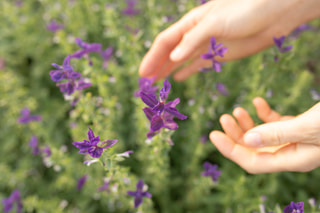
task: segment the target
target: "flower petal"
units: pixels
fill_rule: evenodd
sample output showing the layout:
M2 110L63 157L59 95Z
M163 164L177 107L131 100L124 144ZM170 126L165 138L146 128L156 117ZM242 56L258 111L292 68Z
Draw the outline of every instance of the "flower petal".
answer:
M166 79L163 83L164 86L160 89L160 100L162 101L166 101L168 94L171 88L171 85L169 81L167 80Z
M106 148L110 148L112 146L117 143L118 140L107 140L102 142L101 143L101 148L106 149Z
M151 121L153 116L157 113L155 112L151 109L152 108L146 107L144 108L143 109L143 110L145 114L149 121Z
M164 110L173 115L177 117L178 119L183 120L187 118L188 117L179 112L178 111L176 108L172 107L166 107Z
M154 116L153 116L151 121L151 125L150 129L153 131L157 131L161 129L164 125L163 120L161 117L162 116L156 115Z
M145 104L152 108L158 103L158 101L155 95L153 94L147 94L142 91L140 93L140 97Z

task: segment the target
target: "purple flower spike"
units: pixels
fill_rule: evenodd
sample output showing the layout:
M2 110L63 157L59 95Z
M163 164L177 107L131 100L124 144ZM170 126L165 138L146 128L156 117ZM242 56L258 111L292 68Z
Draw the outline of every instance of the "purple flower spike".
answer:
M154 93L158 90L158 86L152 86L154 82L155 79L154 78L148 79L150 78L141 77L143 78L139 78L138 83L139 81L139 90L134 93L135 98L136 97L139 97L141 92L143 92L147 94L156 94Z
M52 32L56 32L64 28L64 25L63 24L59 24L54 20L52 20L47 26L47 30L48 30Z
M143 197L146 197L151 198L152 196L149 192L145 191L146 192L143 192L143 188L144 184L142 180L140 179L137 184L136 187L136 191L127 191L128 195L133 196L135 197L134 202L134 206L135 208L139 207L142 203L143 199Z
M17 206L17 213L21 213L22 212L23 204L22 204L19 190L14 190L8 198L4 198L2 201L3 207L3 211L4 213L8 213L12 210L14 202L16 202Z
M137 1L135 0L127 0L127 6L122 12L122 14L129 16L134 16L140 13L140 11L134 8L137 3Z
M78 178L77 185L77 190L80 191L81 191L81 190L86 182L88 176L86 175L84 175L84 176L79 179Z
M41 121L42 119L43 118L39 115L30 115L30 112L29 108L25 107L27 108L22 109L21 112L21 117L18 118L18 122L22 124L28 123L34 121Z
M304 203L302 202L295 203L292 201L289 205L284 208L283 212L286 213L304 213Z
M221 172L222 171L218 170L217 171L218 165L214 164L214 165L206 161L203 165L203 166L205 170L205 171L200 174L203 176L210 176L214 182L216 182L221 174Z
M76 147L80 149L79 153L82 154L88 154L92 157L95 158L99 158L103 152L103 149L105 149L109 148L115 144L116 142L117 144L117 140L108 140L100 142L100 140L99 136L95 137L93 132L89 127L88 136L89 141L87 140L82 141L84 142L73 142L72 144ZM100 143L100 146L98 146L98 143Z
M58 82L63 79L76 79L80 77L81 75L80 73L76 72L74 72L72 67L70 64L70 62L71 56L67 56L64 60L62 65L59 65L55 63L52 63L52 66L56 68L58 70L51 70L49 74L50 74L52 80L56 82Z
M203 54L201 57L206 60L211 60L212 62L212 67L216 72L220 72L221 70L221 63L218 62L215 58L215 57L220 56L220 57L224 57L224 54L227 52L228 48L222 46L222 43L216 44L216 40L215 37L212 36L210 39L210 47L208 53Z
M287 52L291 50L293 46L291 45L284 47L283 48L284 39L285 41L285 36L282 36L278 38L274 37L273 36L274 43L275 41L276 46L278 49L280 53L282 53Z
M31 138L31 141L30 139L29 145L32 149L32 154L34 155L38 155L40 151L38 145L38 141L37 137L33 135Z
M166 128L171 130L175 130L179 127L173 120L174 116L181 120L188 118L186 116L178 112L178 111L175 107L180 101L179 97L173 101L169 101L168 103L165 103L169 92L171 87L170 81L165 80L163 86L160 91L160 97L158 101L156 95L152 93L148 94L142 91L140 92L140 96L142 100L145 104L149 106L144 108L143 110L146 116L150 122L150 130L147 134L147 138L152 138L162 128Z

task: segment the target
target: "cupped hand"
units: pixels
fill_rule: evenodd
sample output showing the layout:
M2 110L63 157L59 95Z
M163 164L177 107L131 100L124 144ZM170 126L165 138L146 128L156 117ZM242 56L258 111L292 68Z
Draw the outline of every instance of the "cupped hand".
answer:
M264 173L284 171L292 171L303 172L312 170L320 166L320 102L304 113L297 116L283 116L271 109L267 102L262 98L258 97L253 100L258 116L265 124L254 126L254 122L246 110L239 107L233 111L234 118L230 115L226 114L221 116L220 120L224 133L220 131L211 131L210 138L212 142L223 155L236 163L250 173Z
M214 36L219 44L220 42L229 49L223 58L218 58L218 61L228 61L245 57L260 51L273 44L273 36L280 36L289 34L295 28L301 24L318 16L319 12L314 2L318 0L308 0L304 1L294 0L212 0L203 5L195 8L188 13L177 22L159 34L156 38L151 48L143 59L139 69L140 75L144 77L155 77L159 80L177 70L174 76L175 80L180 81L184 80L201 68L210 66L211 61L202 59L201 55L207 52L210 44L210 37Z

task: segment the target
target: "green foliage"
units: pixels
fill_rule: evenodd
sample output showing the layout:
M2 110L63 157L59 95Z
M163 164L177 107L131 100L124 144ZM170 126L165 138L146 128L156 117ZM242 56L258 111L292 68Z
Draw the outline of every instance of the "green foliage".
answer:
M133 198L127 194L128 190L134 191L138 180L143 179L153 197L143 199L143 204L137 209L141 212L259 212L259 204L264 203L269 211L279 212L291 201L304 201L306 212L318 211L307 204L310 197L320 199L319 169L305 173L284 173L252 175L221 155L207 138L205 143L199 142L212 131L221 129L218 118L225 113L231 113L235 106L239 105L249 110L256 123L260 123L251 104L252 99L257 96L265 97L271 106L283 114L296 115L305 111L317 102L310 95L311 87L319 91L320 67L320 43L318 30L305 32L297 39L288 40L294 47L292 52L281 55L277 64L273 59L277 49L272 47L256 55L224 65L221 72L198 73L181 84L171 80L172 90L168 100L180 97L181 103L176 107L189 118L178 122L180 128L174 132L165 131L148 141L146 137L149 123L142 110L144 103L132 95L138 88L138 70L140 62L156 35L172 23L168 17L176 20L196 5L196 1L148 0L139 2L136 7L143 13L133 17L125 16L121 12L126 6L126 1L111 1L93 0L83 1L61 0L24 0L20 8L14 1L4 0L0 2L0 58L5 61L4 67L0 67L0 136L2 141L0 152L0 200L9 196L14 189L20 189L25 212L136 212L133 205ZM111 46L115 49L107 69L102 68L102 58L96 53L90 54L93 66L84 58L70 61L75 70L90 80L93 86L79 93L79 102L72 107L50 78L51 63L61 64L65 57L79 49L73 40L77 37L88 43L101 43L104 49ZM88 166L83 164L84 160L89 160L88 156L80 155L71 142L87 139L88 125L101 140L118 139L118 143L106 151L98 162ZM217 183L213 183L210 178L201 176L203 161L209 161L218 165L222 173ZM51 157L34 156L28 143L32 135L36 135L41 147L49 146L52 152ZM23 107L29 107L32 114L42 114L43 121L20 125L17 120ZM52 19L64 24L64 29L54 33L45 29ZM77 180L87 173L88 179L81 191L76 190ZM217 83L224 83L231 94L222 96L216 88ZM104 182L106 177L110 183L110 192L97 190ZM120 159L117 155L128 150L134 151L129 158ZM320 20L311 23L319 30ZM266 202L261 200L261 196L267 196ZM267 96L272 89L273 97Z

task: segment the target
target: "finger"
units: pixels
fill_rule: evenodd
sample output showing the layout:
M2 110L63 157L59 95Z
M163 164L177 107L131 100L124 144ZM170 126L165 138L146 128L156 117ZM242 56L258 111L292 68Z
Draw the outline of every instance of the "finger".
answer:
M281 119L281 115L277 112L271 109L268 103L264 99L260 97L257 97L253 99L253 103L256 109L258 117L264 122L269 122L278 121Z
M196 8L192 10L177 22L159 34L156 38L151 48L146 55L142 61L139 70L140 76L147 76L157 71L157 68L162 67L161 65L168 60L169 54L176 46L180 41L185 33L191 29L202 17L205 13L206 7L202 6Z
M278 121L260 125L248 131L244 136L244 141L246 145L253 147L276 146L288 143L289 142L302 141L300 142L308 143L312 141L315 142L318 140L315 137L315 133L312 126L309 126L309 122L297 117L298 118L290 119L292 120ZM312 140L315 138L316 140Z
M201 71L199 70L204 67L208 67L211 66L211 61L205 60L201 58L200 59L200 55L199 58L194 59L191 63L185 66L180 70L175 73L173 77L175 81L183 81L190 77L192 75Z
M254 122L250 115L249 114L246 110L240 107L236 107L233 112L233 116L236 118L239 125L243 131L244 132L248 131L249 130L254 127Z
M241 144L241 140L244 133L235 120L231 115L225 114L220 117L220 122L223 129L226 134L227 135L233 140L239 143L240 142Z
M231 140L231 138L221 132L217 131L214 131L210 133L210 138L212 142L223 155L236 163L248 172L256 174L257 173L266 173L284 171L298 171L302 172L309 171L319 166L320 158L320 151L318 146L307 144L303 144L293 143L288 145L281 148L275 153L261 152L257 152L253 149L248 148L240 145Z

